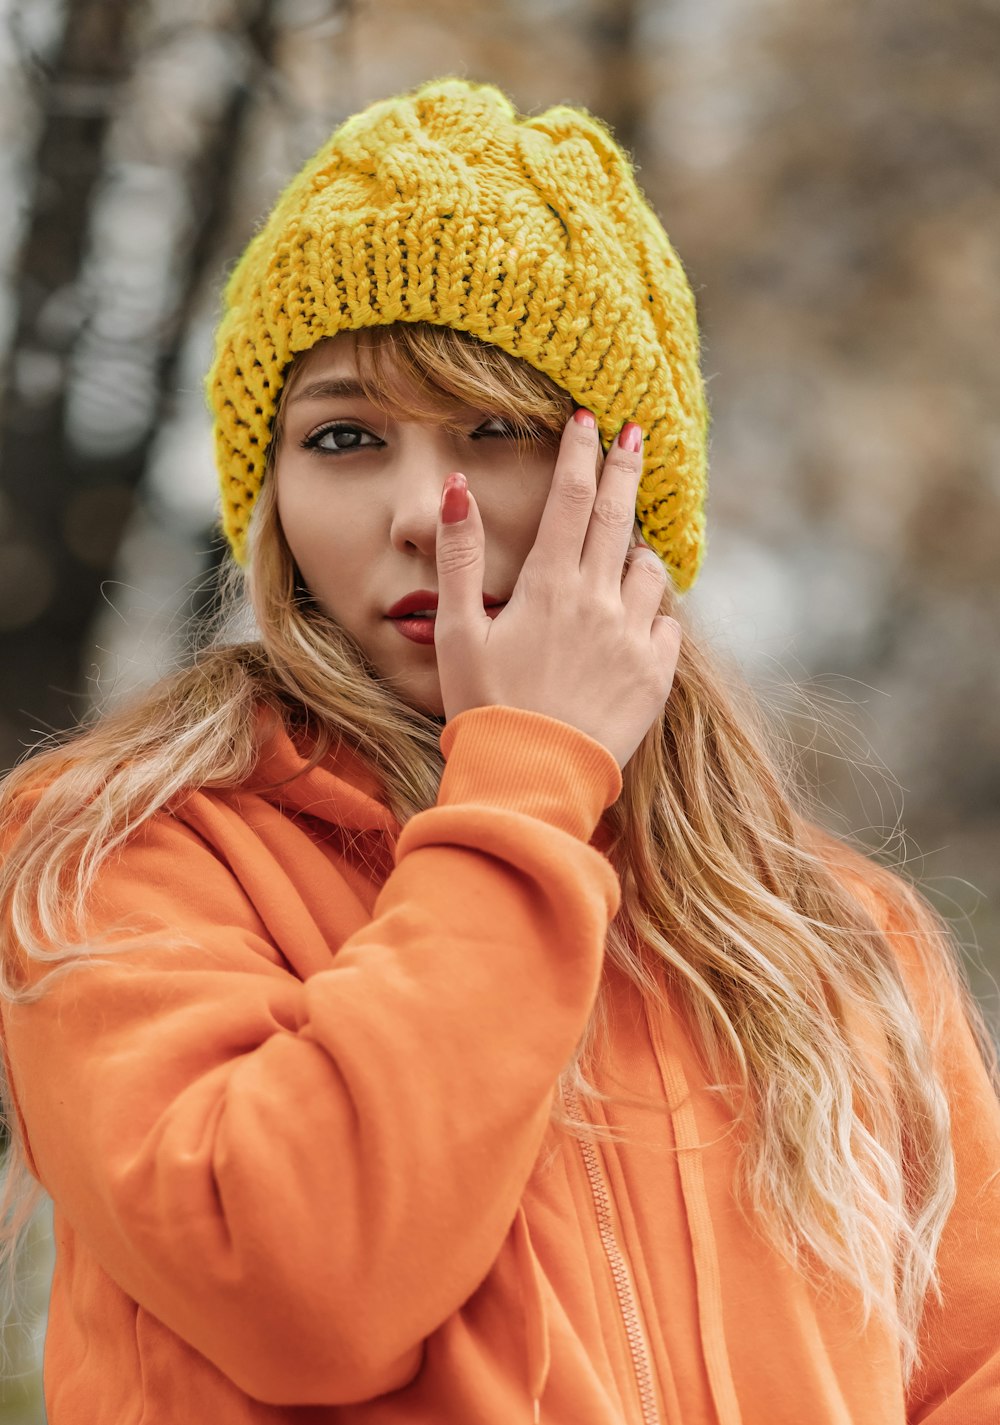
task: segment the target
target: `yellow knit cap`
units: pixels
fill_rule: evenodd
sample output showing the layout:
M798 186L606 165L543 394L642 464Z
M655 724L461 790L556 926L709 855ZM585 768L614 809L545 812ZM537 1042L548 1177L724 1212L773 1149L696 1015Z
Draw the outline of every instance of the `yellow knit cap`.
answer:
M402 321L427 322L467 331L536 367L594 413L606 443L627 419L638 421L645 431L644 464L636 507L645 539L661 556L681 591L693 584L703 555L708 413L699 366L698 329L692 292L665 232L638 188L629 160L600 121L577 107L557 106L535 117L520 117L506 96L492 85L449 79L428 82L408 94L375 103L346 121L289 184L228 280L207 391L215 422L216 456L222 491L222 525L238 562L243 563L250 513L262 479L276 401L293 355L341 331Z

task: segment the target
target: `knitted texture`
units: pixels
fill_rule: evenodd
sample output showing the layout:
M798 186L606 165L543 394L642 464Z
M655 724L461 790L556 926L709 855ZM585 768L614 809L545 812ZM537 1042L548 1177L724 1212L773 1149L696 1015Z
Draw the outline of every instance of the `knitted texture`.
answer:
M595 415L605 443L630 419L644 427L644 467L636 504L642 531L682 591L692 585L703 556L708 413L699 366L699 339L693 296L675 251L639 189L629 160L603 123L582 109L560 105L534 117L520 117L504 93L489 85L448 78L371 105L345 122L292 180L238 262L226 286L213 366L207 379L222 494L222 524L237 562L245 562L248 521L261 483L278 395L292 357L338 332L397 322L426 322L466 331L541 370Z

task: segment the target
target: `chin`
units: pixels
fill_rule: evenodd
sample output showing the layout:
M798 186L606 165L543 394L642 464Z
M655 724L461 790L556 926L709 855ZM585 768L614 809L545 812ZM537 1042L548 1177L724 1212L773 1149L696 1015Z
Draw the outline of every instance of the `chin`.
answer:
M386 679L400 698L411 707L443 722L445 717L439 683L435 672L425 677L401 676L390 676Z
M410 706L421 712L426 713L442 723L446 720L441 698L425 700L414 697L404 697Z

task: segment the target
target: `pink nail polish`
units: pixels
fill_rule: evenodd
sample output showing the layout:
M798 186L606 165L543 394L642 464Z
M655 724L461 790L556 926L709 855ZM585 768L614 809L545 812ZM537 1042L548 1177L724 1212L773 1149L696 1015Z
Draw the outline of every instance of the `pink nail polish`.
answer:
M585 408L578 408L574 413L574 420L585 427L591 428L595 428L596 422L594 415Z
M642 428L634 422L627 422L622 428L619 438L619 444L621 448L631 453L638 453L642 447Z

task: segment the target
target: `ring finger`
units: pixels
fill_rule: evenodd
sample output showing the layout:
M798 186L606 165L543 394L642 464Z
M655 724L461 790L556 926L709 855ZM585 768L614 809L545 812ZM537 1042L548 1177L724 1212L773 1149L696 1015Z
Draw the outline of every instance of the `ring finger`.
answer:
M639 624L648 628L656 614L660 612L668 575L665 566L652 550L643 543L630 548L623 572L621 590L622 602L629 616Z

